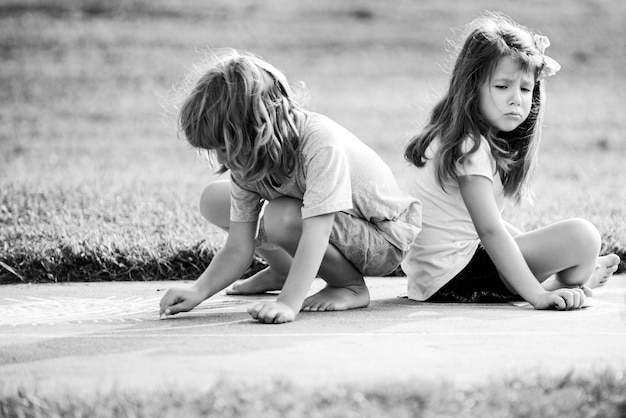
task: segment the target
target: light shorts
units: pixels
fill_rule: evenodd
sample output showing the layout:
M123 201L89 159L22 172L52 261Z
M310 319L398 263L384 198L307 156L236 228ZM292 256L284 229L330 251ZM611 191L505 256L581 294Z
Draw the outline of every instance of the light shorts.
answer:
M359 272L365 276L384 276L396 270L407 253L396 247L388 241L384 237L374 224L344 212L336 212L334 222L329 241ZM265 233L263 217L261 217L256 242L257 248L274 249L279 248L269 242Z

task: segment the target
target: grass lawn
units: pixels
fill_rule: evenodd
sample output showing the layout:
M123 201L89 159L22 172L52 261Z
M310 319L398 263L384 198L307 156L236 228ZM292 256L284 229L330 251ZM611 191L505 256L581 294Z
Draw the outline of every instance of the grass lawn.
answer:
M0 393L0 415L10 417L47 417L51 416L102 417L197 417L216 416L221 418L234 417L318 417L323 418L376 417L498 417L517 418L540 417L598 418L623 417L626 413L626 378L623 373L596 372L593 376L577 376L570 374L557 377L534 376L504 380L470 388L455 387L447 384L425 385L419 382L387 385L383 387L337 387L315 390L304 388L282 381L260 387L226 381L220 382L209 393L183 393L176 391L151 394L131 393L113 391L99 394L87 399L69 395L65 397L48 397L31 390Z
M345 0L266 1L190 0L2 0L0 9L0 283L111 280L193 279L204 269L226 237L202 221L196 207L200 192L213 177L208 166L177 135L165 99L205 47L233 47L255 52L285 71L292 81L305 81L310 93L310 107L349 128L387 160L402 184L407 178L401 149L411 133L420 127L446 83L445 69L450 63L445 40L485 9L497 7L521 23L538 30L552 39L549 54L564 66L560 73L549 81L541 164L536 180L536 205L507 208L506 217L525 230L575 216L592 220L603 236L603 253L614 251L624 258L626 249L626 189L623 184L626 120L625 80L626 56L626 3L612 0L498 1L479 0L470 2L396 0L392 2ZM28 390L12 393L0 390L0 416L104 416L112 410L124 416L178 415L179 407L191 408L188 415L262 416L300 416L305 408L311 416L378 416L391 410L397 416L486 416L624 416L626 409L624 374L609 372L587 377L566 376L556 380L518 378L466 391L401 387L365 391L342 387L314 394L281 383L258 393L227 384L218 395L170 394L147 397L106 393L90 404L76 398L48 399Z
M0 283L90 280L137 280L194 278L204 269L225 236L201 220L196 208L199 192L213 177L208 166L177 135L166 99L197 58L200 49L228 46L255 52L284 70L293 81L304 81L310 92L310 108L328 115L355 132L390 164L401 183L406 181L406 166L401 151L411 132L418 129L446 82L445 68L452 62L444 47L456 30L493 4L487 1L464 3L397 1L392 3L347 1L212 1L209 6L199 1L132 0L126 1L30 0L0 3L0 103ZM507 218L527 230L568 217L585 217L597 225L603 236L603 252L615 251L623 256L626 245L626 194L619 178L626 146L621 138L626 126L623 88L625 59L624 3L607 1L497 2L498 8L529 27L537 28L553 40L549 53L564 66L558 76L550 80L541 167L536 180L537 204L507 210Z

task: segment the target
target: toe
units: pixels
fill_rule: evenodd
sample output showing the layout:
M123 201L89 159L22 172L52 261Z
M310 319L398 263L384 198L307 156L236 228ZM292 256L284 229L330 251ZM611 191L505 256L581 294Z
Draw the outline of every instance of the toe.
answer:
M302 309L303 310L311 312L314 311L318 311L319 309L319 303L318 303L314 301L311 301L307 303L306 304Z

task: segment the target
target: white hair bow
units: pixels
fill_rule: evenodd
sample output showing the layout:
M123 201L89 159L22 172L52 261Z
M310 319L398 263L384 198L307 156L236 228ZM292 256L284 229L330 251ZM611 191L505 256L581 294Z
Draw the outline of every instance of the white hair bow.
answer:
M534 34L535 44L538 50L543 57L543 65L541 69L537 78L537 82L548 77L555 75L561 68L560 64L555 60L545 54L545 49L550 46L550 42L548 37L540 35Z

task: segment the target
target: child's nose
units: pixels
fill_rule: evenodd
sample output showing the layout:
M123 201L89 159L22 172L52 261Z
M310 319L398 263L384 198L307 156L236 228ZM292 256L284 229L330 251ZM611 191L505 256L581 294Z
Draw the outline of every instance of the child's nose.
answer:
M521 103L521 92L517 89L511 89L511 91L510 104L515 105L520 105Z

